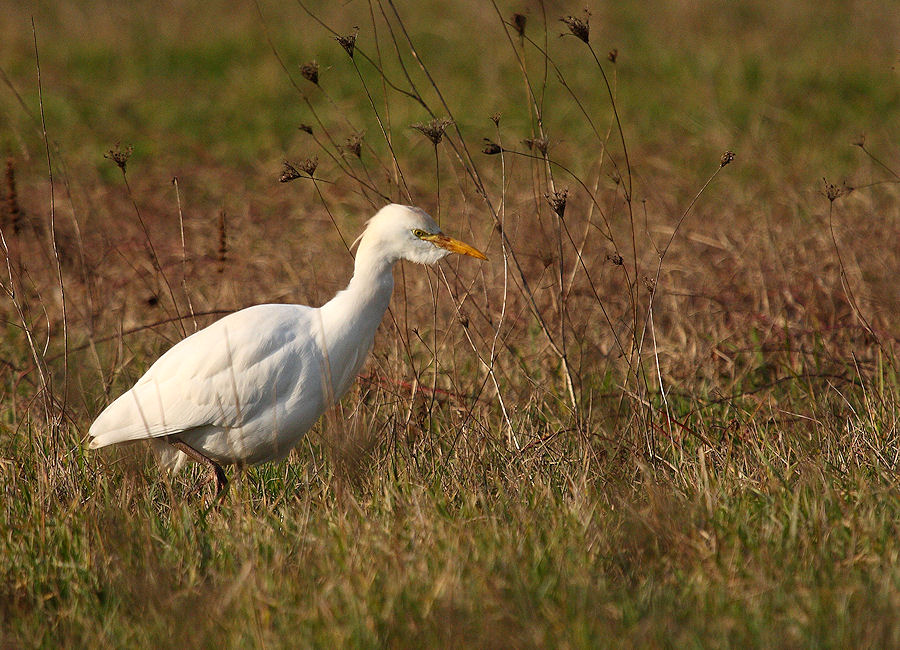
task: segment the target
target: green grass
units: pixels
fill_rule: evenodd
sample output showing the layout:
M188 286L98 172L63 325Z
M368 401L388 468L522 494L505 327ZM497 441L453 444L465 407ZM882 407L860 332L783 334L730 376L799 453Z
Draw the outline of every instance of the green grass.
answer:
M16 181L17 198L3 200L0 314L0 644L16 647L98 646L605 647L891 647L900 644L900 584L896 244L900 240L897 117L900 106L895 40L900 17L888 1L855 12L843 3L616 3L590 7L590 42L613 89L635 187L626 198L628 167L600 66L558 18L584 15L580 4L541 7L501 5L500 16L527 13L525 43L481 0L457 2L452 12L427 4L370 5L358 4L310 3L310 11L341 35L360 27L354 60L296 3L229 4L171 2L160 5L7 7L0 29L0 141ZM82 443L92 419L174 342L223 313L258 302L322 303L347 282L352 262L345 249L384 198L418 203L492 258L487 265L447 262L437 271L401 266L392 305L360 382L286 461L236 472L224 503L207 510L197 467L172 478L161 473L141 445L92 453ZM437 149L410 125L432 117L454 119ZM279 184L282 162L315 159L316 176ZM38 101L42 102L51 161L55 251L50 233L51 191ZM126 178L104 153L133 145ZM301 78L299 65L318 61L319 88ZM830 203L823 180L856 188ZM547 159L523 141L541 134L548 137ZM546 197L569 190L562 220ZM42 93L38 94L31 11L40 55ZM219 212L226 212L225 258L220 260ZM483 138L503 144L503 154L482 155ZM340 148L361 132L360 159ZM738 157L719 170L720 155L731 148ZM401 22L428 72L419 69Z

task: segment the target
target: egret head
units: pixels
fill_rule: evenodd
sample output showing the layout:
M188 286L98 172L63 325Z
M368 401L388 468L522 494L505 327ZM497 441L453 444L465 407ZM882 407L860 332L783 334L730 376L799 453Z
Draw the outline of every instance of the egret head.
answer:
M435 221L424 211L416 207L390 204L383 208L369 221L366 229L360 237L360 254L364 249L371 254L376 254L391 262L402 259L424 264L433 264L451 253L456 253L486 260L485 255L473 247L443 233Z

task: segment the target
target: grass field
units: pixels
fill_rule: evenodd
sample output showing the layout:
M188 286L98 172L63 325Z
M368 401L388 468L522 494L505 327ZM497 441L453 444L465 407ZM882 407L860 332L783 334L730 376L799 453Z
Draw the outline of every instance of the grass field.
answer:
M82 3L0 3L0 152L6 158L0 217L2 343L0 357L0 643L5 647L286 647L899 646L900 612L900 346L900 12L893 2L634 2L600 3L541 2L219 2L117 3L95 0ZM419 204L450 232L486 251L489 264L454 258L433 269L401 264L393 301L360 382L285 461L236 472L224 503L207 509L201 467L167 477L142 445L88 452L83 444L92 419L174 342L226 313L259 302L323 303L350 279L352 241L378 207L389 201Z

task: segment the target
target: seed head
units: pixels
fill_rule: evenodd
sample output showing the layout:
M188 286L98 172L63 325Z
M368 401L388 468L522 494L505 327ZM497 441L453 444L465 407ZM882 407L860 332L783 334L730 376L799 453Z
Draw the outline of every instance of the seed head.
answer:
M850 194L855 189L852 187L847 185L845 180L839 187L823 178L824 187L823 189L823 193L829 201L833 203L836 199Z
M501 146L493 142L487 138L483 138L484 145L483 143L482 153L489 155L494 155L502 153L503 150Z
M359 31L359 27L354 27L352 32L346 35L334 37L335 39L345 50L350 57L353 58L355 50L355 45Z
M589 13L586 9L584 19L569 15L559 19L568 26L570 33L586 43L589 43Z
M826 197L832 202L838 198L842 195L841 189L835 185L829 182L823 178L824 187L823 191Z
M306 133L311 135L313 132L312 128L309 124L301 123L297 128L302 131Z
M499 126L499 124L502 114L499 112L494 112L490 117L491 121L494 122L495 126Z
M345 152L361 159L361 151L362 133L356 133L347 139L345 144L342 148Z
M6 159L6 179L7 185L6 208L6 216L12 225L14 234L18 234L20 230L22 218L22 212L18 201L17 194L15 176L15 164L14 160L11 156Z
M514 13L512 16L512 24L516 31L520 37L524 37L524 34L527 21L527 17L520 13Z
M133 151L133 145L128 145L124 150L120 148L120 144L116 143L115 147L109 150L103 157L111 160L122 170L123 174L126 172L126 168L127 162Z
M865 148L866 142L866 135L863 133L861 133L850 143L861 148Z
M655 293L656 284L655 280L646 275L642 277L642 281L644 285L648 291L651 295Z
M610 62L614 64L617 62L618 52L617 48L612 48L608 53L607 58Z
M527 138L523 141L530 149L539 151L544 156L546 156L548 151L549 145L548 139L544 136L539 138Z
M283 163L283 169L279 181L283 183L289 182L296 179L301 177L301 173L290 163L286 159Z
M545 194L545 197L552 210L562 219L564 215L567 202L568 189L564 189L563 191L555 191L551 193Z
M308 158L306 159L298 165L300 171L312 178L318 166L318 160L317 156L312 158Z
M307 80L316 85L319 83L319 66L316 60L302 64L300 68L301 75Z
M414 129L426 136L436 147L441 142L447 127L453 124L452 120L444 118L435 118L426 124L416 123L409 126Z
M615 265L619 266L623 265L623 259L621 255L616 252L612 254L607 254L606 259Z
M224 265L226 261L228 248L227 241L226 214L225 209L220 209L218 217L218 223L219 245L217 258L219 263L218 268L218 273L224 273Z
M735 156L734 152L728 150L721 155L720 162L720 168L726 166L734 160Z

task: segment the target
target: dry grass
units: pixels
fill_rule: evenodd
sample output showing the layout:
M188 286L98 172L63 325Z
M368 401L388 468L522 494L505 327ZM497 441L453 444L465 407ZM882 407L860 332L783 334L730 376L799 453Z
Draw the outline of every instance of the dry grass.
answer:
M899 25L889 5L860 16L838 5L609 7L491 5L461 2L458 17L387 3L336 8L252 4L237 10L166 3L165 10L41 7L35 18L42 91L38 96L30 24L20 8L0 29L1 141L8 154L0 229L3 235L0 463L5 502L0 513L0 640L11 645L539 646L648 645L896 645L900 642L897 484L898 422L896 242L900 240L897 134L889 119L900 107L890 42ZM414 202L490 255L491 264L446 263L436 270L401 266L392 306L361 381L285 462L252 469L237 479L223 506L208 512L191 490L201 470L172 478L161 475L140 447L88 454L81 443L91 419L172 343L223 314L257 302L321 303L345 284L351 267L350 243L376 207L388 200ZM844 53L823 73L822 53Z

